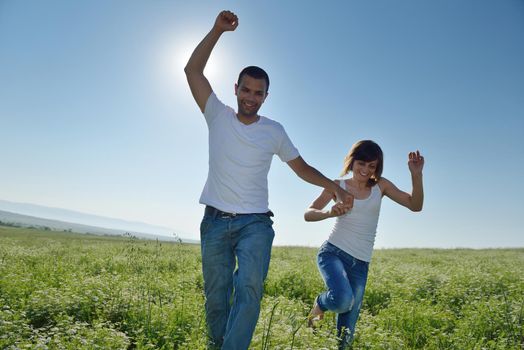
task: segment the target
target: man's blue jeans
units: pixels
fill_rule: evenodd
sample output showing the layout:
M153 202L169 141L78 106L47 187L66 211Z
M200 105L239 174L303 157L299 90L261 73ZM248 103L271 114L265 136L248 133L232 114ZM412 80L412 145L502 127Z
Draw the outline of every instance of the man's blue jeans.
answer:
M326 241L321 247L317 256L317 261L320 272L328 289L317 297L317 303L321 310L326 311L332 311L337 313L337 324L338 336L342 338L343 343L348 343L352 341L364 294L368 273L369 262L364 261L357 259L334 245Z
M269 216L264 214L250 214L231 216L212 215L206 214L201 223L201 242L202 264L204 282L206 318L210 337L215 346L228 350L239 349L248 349L259 315L264 283L268 270L274 233L272 226L273 222Z

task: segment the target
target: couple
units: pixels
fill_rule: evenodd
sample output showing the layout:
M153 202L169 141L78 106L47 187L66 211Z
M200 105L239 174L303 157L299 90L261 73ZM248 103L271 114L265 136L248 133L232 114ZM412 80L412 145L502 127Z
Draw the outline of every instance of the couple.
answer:
M337 216L335 227L328 240L321 248L318 255L318 266L328 289L317 297L309 318L310 326L320 319L325 311L336 311L338 335L342 346L351 341L361 305L378 219L381 200L384 195L413 211L421 211L423 201L422 172L424 160L418 151L409 153L408 163L414 190L409 194L398 189L394 184L382 177L383 158L381 148L373 141L361 141L354 145L346 158L342 176L352 172L352 177L346 180L332 181L304 161L280 124L257 113L268 95L269 77L260 67L250 66L240 72L235 88L238 103L237 110L223 104L214 93L204 73L204 69L214 47L223 33L237 29L238 17L230 11L222 11L217 17L212 29L196 47L184 69L192 95L205 118L209 131L209 173L199 202L206 206L200 228L202 263L204 281L206 318L212 347L227 349L248 349L258 319L264 283L268 270L274 232L272 228L272 213L268 207L267 176L273 155L277 155L304 181L325 188L321 194L305 212L306 221L316 221ZM328 210L323 210L332 199L336 203Z

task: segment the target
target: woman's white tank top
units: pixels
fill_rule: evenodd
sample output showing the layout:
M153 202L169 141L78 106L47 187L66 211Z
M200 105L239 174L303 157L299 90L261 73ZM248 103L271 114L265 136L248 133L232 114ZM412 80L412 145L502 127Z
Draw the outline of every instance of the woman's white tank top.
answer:
M371 259L377 228L382 198L382 193L377 183L371 189L370 195L365 199L355 199L353 207L349 212L336 218L336 222L327 241L358 259L369 262ZM345 181L341 179L339 183L342 188L346 189Z

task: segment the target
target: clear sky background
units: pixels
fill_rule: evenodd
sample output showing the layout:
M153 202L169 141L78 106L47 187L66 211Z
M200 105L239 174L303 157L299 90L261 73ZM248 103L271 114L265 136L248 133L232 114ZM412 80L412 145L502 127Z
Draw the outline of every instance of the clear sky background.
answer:
M240 17L238 30L223 35L210 59L206 73L220 100L237 108L233 88L239 71L248 64L265 67L271 78L270 94L259 113L281 122L306 161L331 178L338 177L345 154L357 139L374 139L386 153L384 175L403 190L412 190L407 163L407 152L419 149L427 159L424 171L425 203L422 213L413 213L384 198L375 247L524 247L523 223L524 121L524 2L519 0L277 1L194 1L62 0L31 1L0 0L0 199L46 205L170 227L184 237L196 239L203 208L197 201L207 175L207 127L188 89L182 69L194 47L209 32L220 9L230 9ZM318 246L327 238L334 220L306 224L302 213L321 190L298 179L276 156L269 175L270 207L275 213L276 244Z

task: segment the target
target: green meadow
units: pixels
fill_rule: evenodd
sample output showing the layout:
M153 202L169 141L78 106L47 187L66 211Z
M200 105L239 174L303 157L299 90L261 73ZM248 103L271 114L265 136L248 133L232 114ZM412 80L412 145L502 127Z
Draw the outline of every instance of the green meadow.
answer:
M107 237L0 226L0 349L206 349L206 328L203 309L204 299L199 245L139 240L133 237ZM502 249L484 250L393 249L375 251L353 349L524 349L524 249ZM324 287L316 266L316 248L274 247L259 322L251 345L251 349L336 349L334 314L329 313L315 330L306 327L305 319L315 297Z

